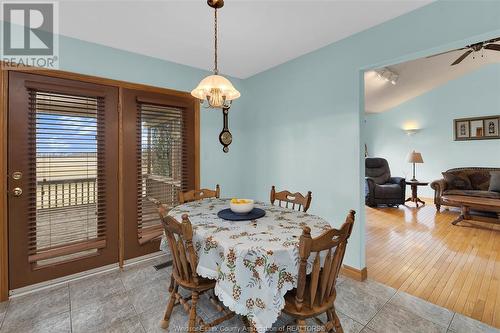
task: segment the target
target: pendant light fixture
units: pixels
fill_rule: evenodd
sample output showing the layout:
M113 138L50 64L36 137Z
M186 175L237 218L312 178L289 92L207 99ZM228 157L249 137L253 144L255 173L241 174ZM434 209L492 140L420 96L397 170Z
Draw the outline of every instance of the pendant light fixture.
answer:
M233 100L234 100L240 97L240 92L236 90L230 81L219 74L218 67L218 30L217 13L218 9L222 8L224 4L224 0L207 0L207 4L214 9L214 62L213 75L205 77L190 94L200 100L200 103L204 104L206 108L222 109L223 113L224 123L223 129L219 136L219 140L224 147L223 151L227 153L229 149L228 147L232 141L232 136L228 128L228 112Z
M240 97L240 93L234 87L229 80L218 74L218 36L217 13L218 9L222 8L224 4L224 0L208 0L207 3L210 7L214 8L214 64L213 75L208 76L201 81L198 85L191 93L191 95L197 98L202 102L206 101L209 108L218 108L229 107L232 101Z

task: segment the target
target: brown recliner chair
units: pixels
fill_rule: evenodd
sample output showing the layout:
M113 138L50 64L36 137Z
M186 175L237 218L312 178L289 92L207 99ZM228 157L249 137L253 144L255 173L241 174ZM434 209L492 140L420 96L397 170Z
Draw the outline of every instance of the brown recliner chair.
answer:
M366 205L375 207L380 204L384 204L390 206L400 205L405 203L405 195L406 185L405 178L399 177L391 177L390 169L387 160L383 158L365 158L365 203Z

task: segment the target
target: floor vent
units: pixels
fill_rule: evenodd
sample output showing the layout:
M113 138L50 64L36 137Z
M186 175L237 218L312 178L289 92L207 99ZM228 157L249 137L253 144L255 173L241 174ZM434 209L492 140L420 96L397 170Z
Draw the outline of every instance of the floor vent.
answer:
M161 269L162 269L172 266L172 260L168 260L168 261L153 266L157 271Z

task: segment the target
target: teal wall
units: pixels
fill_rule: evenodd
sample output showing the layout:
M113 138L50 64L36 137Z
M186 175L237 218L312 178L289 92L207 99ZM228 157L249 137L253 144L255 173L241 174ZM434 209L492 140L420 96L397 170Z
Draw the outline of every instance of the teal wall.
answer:
M60 36L59 69L73 72L109 78L185 91L191 91L208 72L191 67L108 47L71 38ZM222 114L221 110L201 109L201 134L200 138L201 152L201 185L214 189L216 183L220 183L223 196L237 196L241 191L241 171L244 151L243 147L245 129L241 126L244 117L243 106L246 95L241 80L230 78L234 85L242 93L242 97L236 101L230 111L230 129L233 133L234 139L229 154L223 153L218 137L222 127Z
M461 47L471 41L500 35L500 1L439 1L375 27L256 75L244 81L247 98L244 110L252 115L247 124L252 129L247 138L249 156L256 159L247 164L248 176L246 185L257 199L267 199L269 189L272 184L301 191L312 190L313 194L311 212L325 217L334 225L340 225L349 209L353 208L359 213L344 263L357 268L365 267L365 228L362 186L364 170L361 146L364 141L365 131L362 120L363 100L362 70L416 58L452 48Z
M366 119L367 134L366 139L370 156L385 157L389 162L392 174L411 178L412 172L411 164L405 162L406 155L410 150L414 149L422 153L424 164L417 164L417 179L428 181L441 178L441 172L453 167L472 166L500 166L500 140L454 141L453 119L500 114L500 64L491 64L477 70L406 102L388 111L378 114L367 114ZM402 128L406 122L413 122L422 130L412 136L408 136L403 132ZM429 187L419 189L420 195L433 198L433 190Z

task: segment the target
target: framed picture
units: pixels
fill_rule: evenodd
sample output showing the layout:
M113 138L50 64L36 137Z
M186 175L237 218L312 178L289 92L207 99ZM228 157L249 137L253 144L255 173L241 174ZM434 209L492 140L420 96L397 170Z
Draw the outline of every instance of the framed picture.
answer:
M455 141L473 140L494 139L500 139L500 116L484 116L486 117L463 118L454 120Z
M456 139L467 139L470 137L469 132L469 121L456 121L455 124L455 135Z
M500 118L489 118L484 120L484 128L485 130L484 135L487 137L498 137L499 135L499 120Z
M470 137L473 138L479 138L484 136L484 127L483 129L484 124L483 120L474 120L470 121Z

